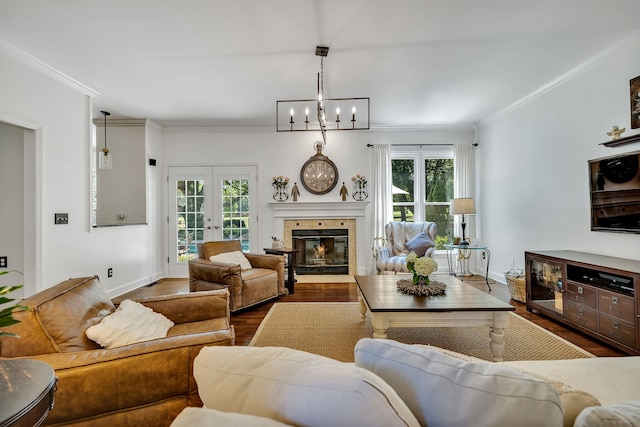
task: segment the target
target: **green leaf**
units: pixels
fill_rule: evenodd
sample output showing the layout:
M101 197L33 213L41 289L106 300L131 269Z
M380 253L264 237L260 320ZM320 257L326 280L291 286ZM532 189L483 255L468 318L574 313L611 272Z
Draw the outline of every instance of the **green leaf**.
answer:
M21 322L11 317L0 317L0 327L4 327L19 323Z
M0 287L0 295L4 295L8 293L12 292L23 287L23 285L15 285L13 286L4 286Z

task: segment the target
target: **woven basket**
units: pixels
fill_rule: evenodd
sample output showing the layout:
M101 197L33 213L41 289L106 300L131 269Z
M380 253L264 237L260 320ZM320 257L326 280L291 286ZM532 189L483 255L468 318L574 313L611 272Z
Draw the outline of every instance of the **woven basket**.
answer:
M509 272L504 274L509 292L512 299L519 302L526 303L526 295L525 280L523 275L518 276L514 274L509 274Z

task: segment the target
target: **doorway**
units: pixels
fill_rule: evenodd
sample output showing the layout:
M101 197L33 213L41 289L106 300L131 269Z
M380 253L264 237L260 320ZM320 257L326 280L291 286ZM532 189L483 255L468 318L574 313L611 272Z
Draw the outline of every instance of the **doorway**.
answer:
M206 241L219 240L240 240L243 252L257 251L257 213L258 209L257 190L257 165L238 165L230 166L189 167L169 167L168 213L169 277L188 277L188 261L198 255L197 245Z
M24 284L24 287L11 294L11 298L30 296L40 290L41 257L38 248L41 230L36 219L40 211L40 205L37 195L40 191L39 181L40 171L37 167L37 160L41 147L40 138L36 127L29 128L3 120L0 116L0 181L7 183L20 182L24 185L6 185L0 188L0 196L3 201L0 211L0 217L3 221L0 227L0 233L3 237L0 246L0 256L7 256L6 269L16 271L0 277L0 285L11 285Z

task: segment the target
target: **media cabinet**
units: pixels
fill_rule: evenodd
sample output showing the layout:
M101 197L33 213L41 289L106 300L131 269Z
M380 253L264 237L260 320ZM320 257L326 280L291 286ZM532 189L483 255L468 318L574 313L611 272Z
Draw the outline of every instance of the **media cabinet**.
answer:
M526 278L526 310L539 312L630 354L640 354L640 304L636 290L640 290L640 261L631 260L568 250L525 252Z

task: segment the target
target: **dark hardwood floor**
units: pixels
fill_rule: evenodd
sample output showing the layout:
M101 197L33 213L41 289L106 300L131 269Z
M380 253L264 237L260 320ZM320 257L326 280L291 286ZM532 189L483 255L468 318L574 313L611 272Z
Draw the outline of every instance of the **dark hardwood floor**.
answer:
M357 302L358 297L356 283L296 283L294 295L284 295L277 299L232 315L231 320L236 332L236 345L248 345L266 314L275 302ZM516 313L547 330L561 337L583 349L599 357L610 356L622 356L626 354L579 332L538 314L527 312L525 305L511 299L507 288L504 284L490 281L492 289L491 293L494 297L511 303L516 309ZM180 293L188 292L188 279L163 279L156 283L119 296L118 300L140 296ZM479 277L465 278L466 282L483 291L488 292L484 279Z

